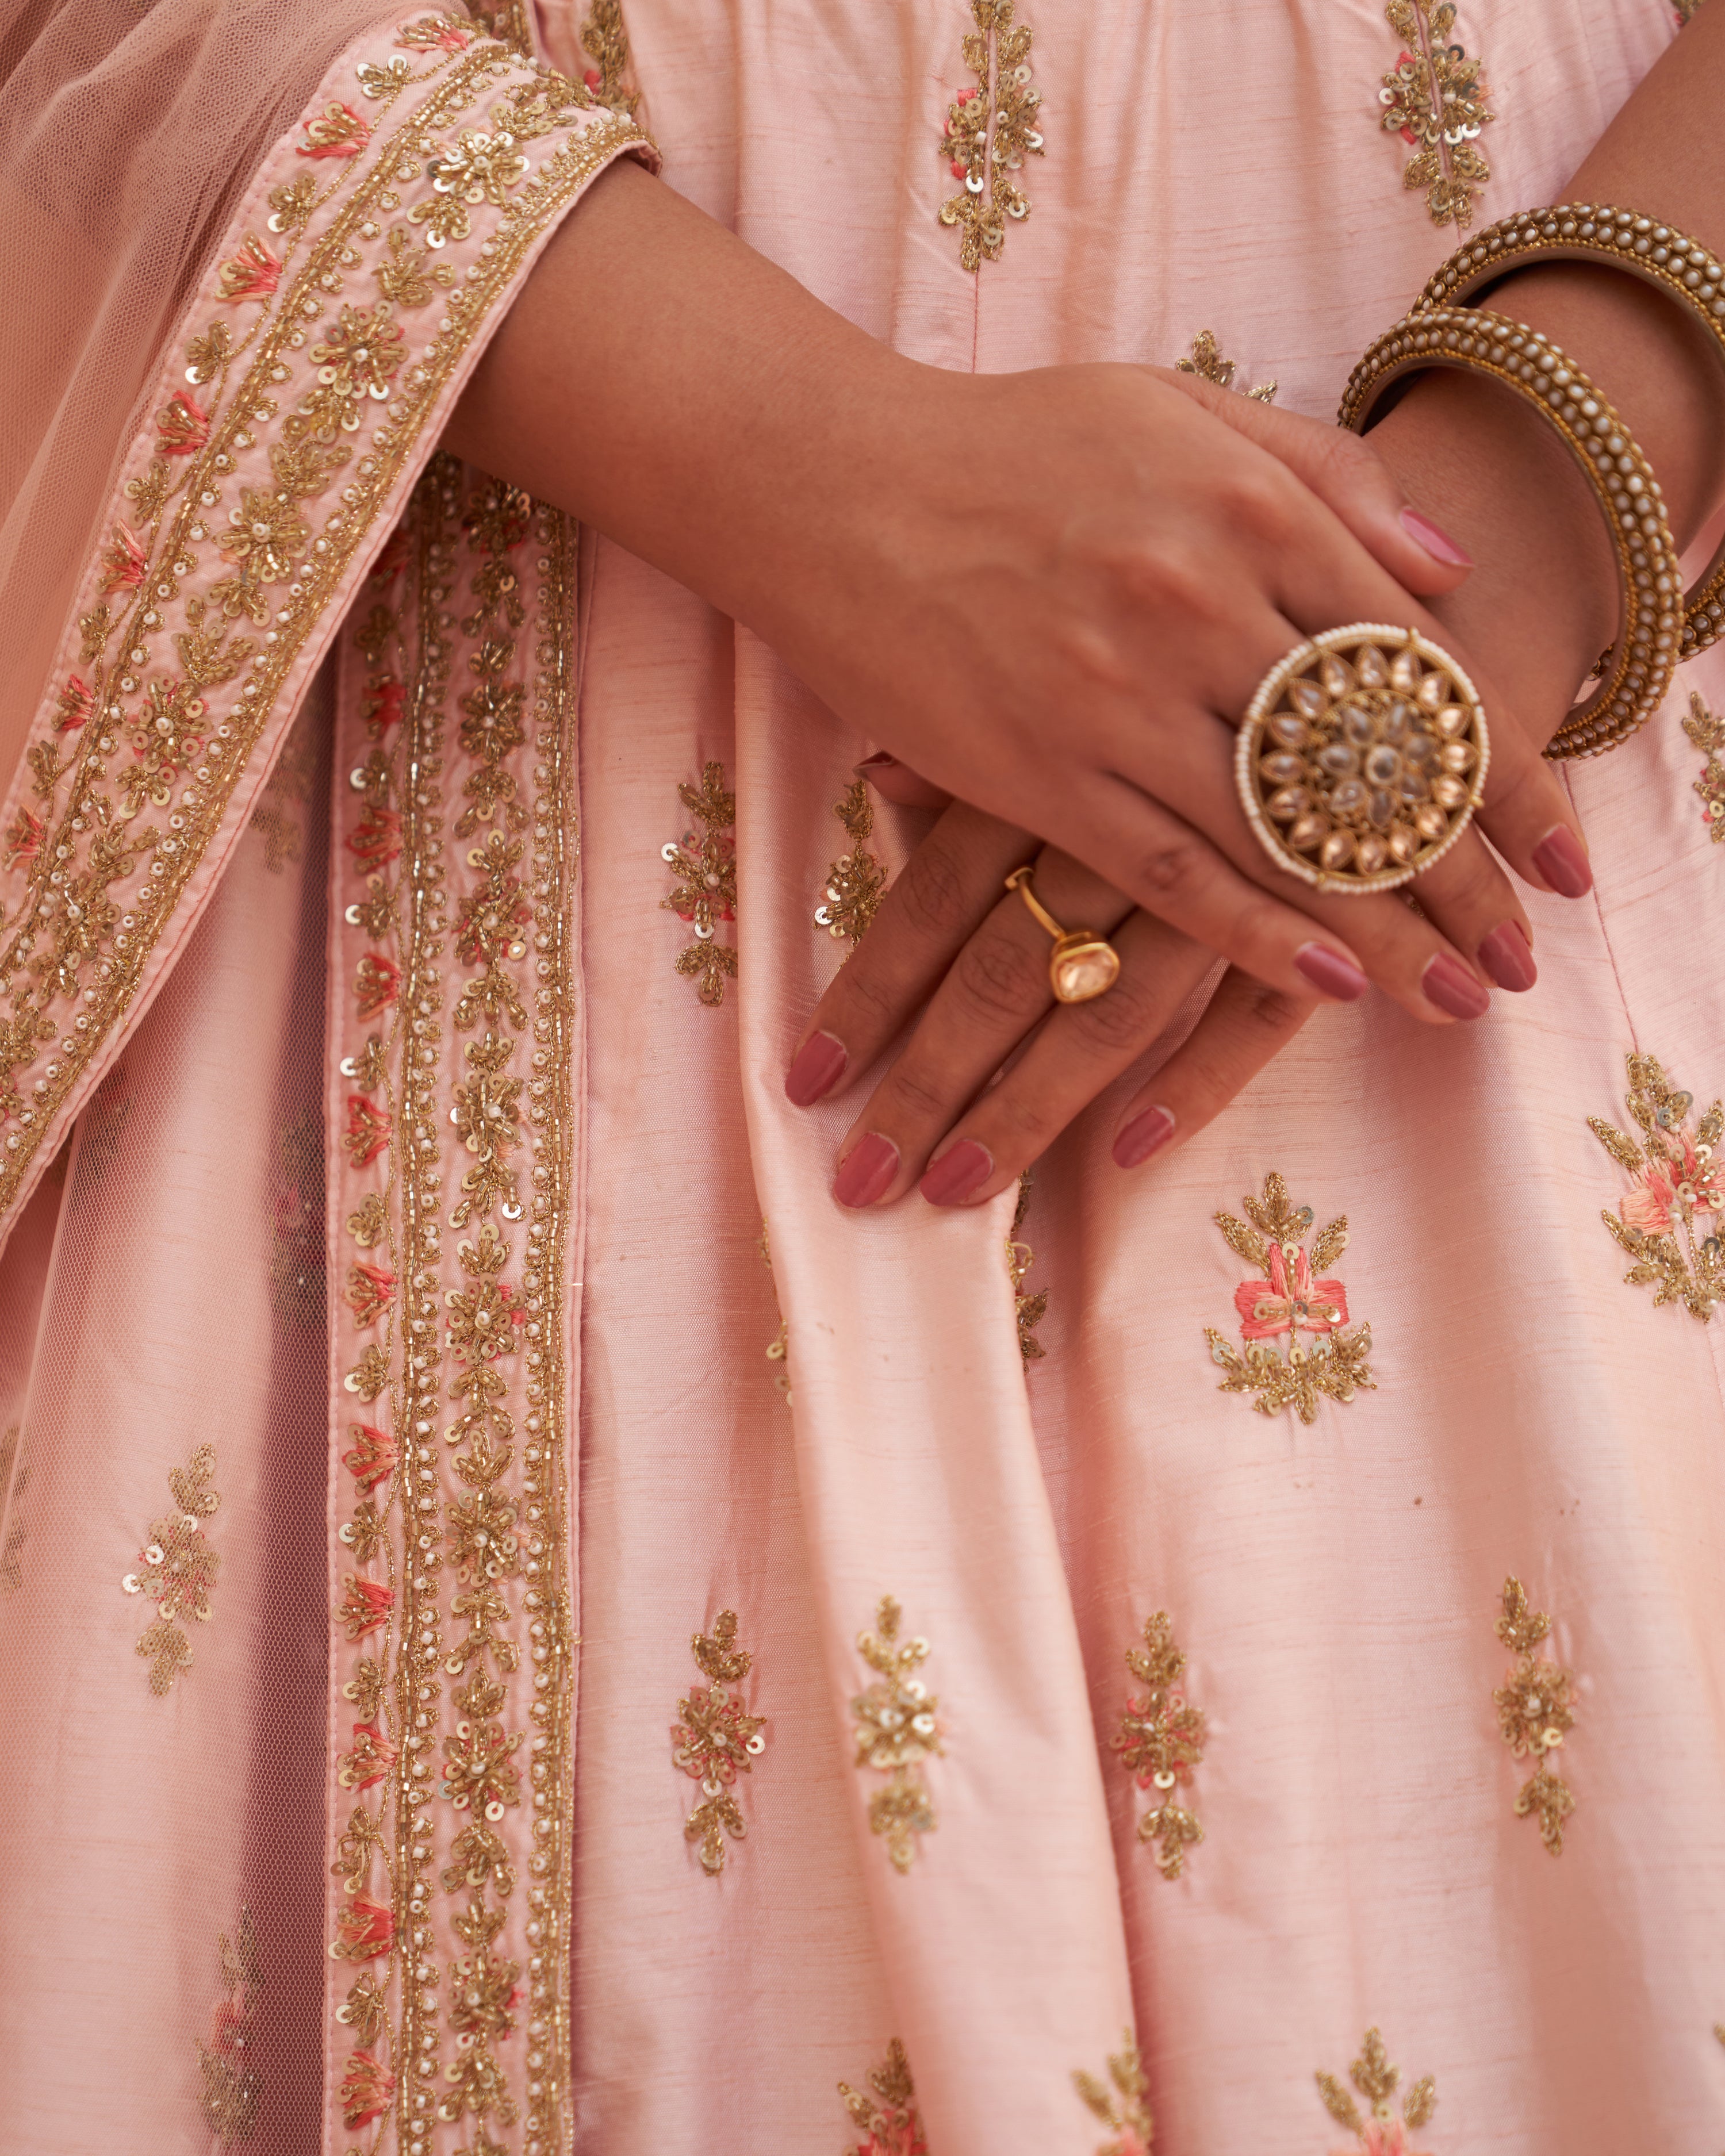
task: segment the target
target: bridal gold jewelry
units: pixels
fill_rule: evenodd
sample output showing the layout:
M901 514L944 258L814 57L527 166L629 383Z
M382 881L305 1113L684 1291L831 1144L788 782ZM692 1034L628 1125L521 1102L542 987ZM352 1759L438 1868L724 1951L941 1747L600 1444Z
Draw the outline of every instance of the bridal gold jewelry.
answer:
M1027 865L1014 870L1005 880L1006 890L1017 891L1039 924L1055 939L1048 965L1050 986L1059 1002L1080 1004L1094 999L1106 993L1117 982L1122 967L1118 955L1106 939L1089 929L1065 930L1041 904L1032 890L1033 865Z
M1395 888L1441 859L1461 835L1480 802L1490 754L1486 719L1472 683L1442 648L1411 629L1365 622L1330 630L1296 647L1266 674L1246 709L1236 742L1235 774L1240 798L1256 838L1280 868L1321 890L1357 895Z
M1579 203L1526 210L1477 234L1441 266L1415 303L1415 311L1461 305L1486 285L1512 270L1544 260L1578 260L1602 263L1642 279L1687 309L1707 332L1717 357L1725 364L1725 266L1689 236L1625 208ZM1678 654L1680 664L1725 635L1725 539L1722 541L1702 578L1688 594Z
M1383 391L1401 375L1435 366L1481 373L1502 383L1538 409L1562 438L1594 489L1618 557L1622 625L1596 695L1566 718L1544 752L1554 759L1594 756L1620 744L1651 717L1667 690L1678 656L1682 624L1681 570L1657 483L1641 451L1609 403L1558 347L1534 331L1484 309L1446 306L1422 309L1394 326L1369 347L1350 377L1339 413L1341 424L1360 434Z

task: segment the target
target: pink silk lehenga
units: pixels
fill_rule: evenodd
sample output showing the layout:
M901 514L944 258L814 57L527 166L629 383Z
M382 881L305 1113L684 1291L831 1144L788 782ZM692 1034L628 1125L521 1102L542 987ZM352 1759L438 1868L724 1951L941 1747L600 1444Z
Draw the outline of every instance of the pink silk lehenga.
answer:
M1379 2156L1714 2155L1725 2133L1725 1297L1721 662L1698 660L1656 726L1571 778L1598 875L1594 903L1531 900L1543 978L1475 1026L1428 1034L1381 1000L1323 1012L1209 1130L1142 1175L1111 1168L1106 1101L1059 1142L1022 1206L843 1216L827 1189L846 1103L797 1114L780 1084L802 1019L922 829L851 785L864 749L755 639L602 538L436 451L449 405L546 237L612 157L634 154L874 334L945 367L1177 358L1316 414L1472 220L1548 199L1672 35L1666 0L728 0L406 9L117 8L0 38L0 169L36 268L19 321L0 572L10 779L0 933L0 2145L22 2153L836 2156L1223 2156L1360 2148ZM95 126L77 94L93 81L170 110L176 126Z

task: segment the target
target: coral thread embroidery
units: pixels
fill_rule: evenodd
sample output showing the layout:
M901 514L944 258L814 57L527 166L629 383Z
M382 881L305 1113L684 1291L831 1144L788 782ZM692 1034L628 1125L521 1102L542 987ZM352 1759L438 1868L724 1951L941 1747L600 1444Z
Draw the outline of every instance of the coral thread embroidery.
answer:
M1414 152L1404 171L1404 187L1424 191L1433 222L1464 228L1472 222L1475 200L1491 175L1490 165L1476 146L1483 126L1493 121L1480 59L1471 58L1452 36L1457 12L1452 0L1388 0L1386 19L1405 43L1395 70L1384 75L1378 95L1383 129L1399 133Z
M1149 2156L1153 2138L1153 2122L1146 2100L1147 2084L1136 2039L1129 2028L1123 2032L1121 2051L1106 2058L1107 2082L1081 2070L1075 2071L1072 2081L1081 2098L1095 2116L1109 2128L1112 2138L1096 2149L1096 2156Z
M208 1484L215 1467L215 1449L207 1445L199 1448L185 1467L172 1471L168 1481L178 1512L152 1521L137 1571L126 1574L121 1584L127 1594L143 1594L157 1604L158 1615L137 1641L136 1652L152 1662L149 1688L158 1696L167 1693L179 1672L191 1666L193 1653L177 1618L208 1622L213 1614L210 1597L220 1570L220 1555L208 1542L203 1522L218 1509L219 1496Z
M671 1727L674 1764L701 1784L701 1799L685 1823L685 1838L700 1843L700 1863L710 1877L722 1872L726 1859L726 1835L740 1840L747 1835L747 1822L732 1786L738 1774L751 1773L754 1759L765 1750L765 1718L748 1713L738 1687L752 1667L752 1656L736 1646L738 1620L734 1610L720 1611L710 1634L695 1633L690 1644L697 1665L710 1681L707 1688L693 1687L677 1704L678 1722Z
M1044 154L1044 137L1038 126L1042 93L1033 84L1029 57L1033 33L1028 25L1014 25L1015 0L970 0L976 28L963 38L963 61L976 80L976 88L959 91L949 109L939 149L953 177L963 182L963 191L944 202L937 213L942 224L960 229L960 260L963 270L976 273L983 259L998 260L1004 249L1008 219L1019 223L1029 215L1030 203L1013 176L1022 170L1025 156Z
M699 828L685 831L681 842L666 842L660 855L679 880L660 905L691 926L694 939L676 957L678 973L696 980L699 1001L712 1009L723 1004L726 980L737 977L737 953L734 946L718 942L715 924L735 920L737 891L735 838L736 798L724 788L722 764L713 761L706 764L700 788L680 783L679 795Z
M1697 1321L1709 1321L1725 1292L1725 1248L1718 1229L1725 1207L1725 1161L1717 1150L1725 1131L1725 1109L1717 1100L1692 1130L1692 1096L1671 1086L1657 1058L1632 1053L1625 1059L1630 1086L1625 1105L1644 1135L1640 1145L1601 1117L1589 1117L1589 1126L1613 1158L1635 1179L1632 1189L1620 1200L1618 1215L1602 1210L1604 1226L1635 1261L1624 1277L1627 1284L1654 1286L1654 1306L1680 1301ZM1697 1236L1697 1223L1712 1220L1712 1231Z
M870 1796L869 1815L871 1831L885 1840L892 1866L902 1874L909 1871L917 1853L917 1837L937 1829L937 1819L923 1775L923 1761L942 1753L937 1701L915 1672L928 1657L931 1644L921 1635L900 1641L901 1605L889 1595L877 1607L875 1630L859 1635L857 1650L878 1678L851 1702L856 1743L855 1764L888 1776L887 1784Z
M928 2146L916 2101L913 2081L903 2042L896 2037L890 2041L885 2062L867 2073L869 2092L860 2092L841 2082L838 2091L863 2139L845 2156L928 2156Z
M1374 2027L1366 2031L1360 2055L1348 2070L1354 2090L1367 2101L1368 2112L1363 2115L1354 2097L1335 2077L1322 2071L1315 2076L1322 2099L1331 2117L1352 2133L1367 2156L1418 2156L1406 2136L1430 2122L1437 2103L1435 2078L1428 2075L1416 2082L1404 2097L1398 2117L1393 2099L1400 2081L1400 2069L1389 2061L1380 2032Z
M1193 1768L1204 1762L1207 1717L1188 1701L1179 1686L1187 1658L1173 1640L1170 1617L1158 1610L1143 1625L1143 1646L1127 1650L1126 1665L1147 1688L1142 1696L1129 1697L1111 1747L1140 1789L1157 1792L1153 1808L1139 1817L1137 1840L1157 1846L1157 1865L1164 1878L1177 1879L1183 1870L1186 1849L1204 1840L1204 1828L1194 1812L1174 1800L1177 1787L1190 1781Z
M1213 331L1207 329L1201 331L1193 342L1190 357L1180 357L1174 363L1177 371L1198 377L1224 389L1232 388L1237 363L1223 357ZM1245 393L1251 402L1274 403L1280 385L1272 379Z
M872 922L885 892L888 873L865 844L873 833L874 809L866 784L860 779L852 782L833 809L853 841L850 851L833 862L828 870L823 902L814 911L814 923L835 938L858 942Z
M223 1995L213 2005L210 2040L198 2046L202 2087L200 2104L221 2156L254 2138L262 2090L261 2076L253 2062L252 2048L264 1981L253 1918L249 1907L243 1907L234 1935L219 1934L218 1953Z
M1261 1201L1247 1195L1242 1202L1252 1226L1224 1212L1214 1219L1235 1253L1263 1270L1264 1281L1243 1281L1235 1293L1245 1351L1243 1356L1212 1328L1205 1328L1214 1362L1225 1373L1219 1390L1254 1393L1256 1411L1272 1415L1291 1405L1305 1424L1315 1421L1320 1395L1346 1404L1358 1389L1376 1389L1366 1358L1371 1349L1370 1326L1362 1323L1349 1332L1346 1291L1339 1279L1314 1276L1340 1256L1348 1240L1345 1215L1330 1223L1317 1235L1308 1255L1304 1242L1315 1221L1312 1207L1291 1208L1284 1178L1274 1171L1266 1177ZM1286 1359L1273 1342L1284 1333L1290 1338Z
M1574 1722L1575 1681L1571 1671L1533 1653L1551 1631L1552 1619L1546 1614L1532 1609L1522 1583L1512 1575L1505 1580L1502 1613L1496 1627L1499 1639L1518 1656L1503 1686L1494 1692L1502 1739L1514 1758L1532 1759L1536 1769L1517 1794L1513 1805L1517 1817L1537 1816L1544 1847L1554 1856L1563 1853L1564 1822L1575 1808L1574 1794L1551 1764Z
M1725 842L1725 762L1721 762L1721 752L1725 749L1725 724L1708 710L1697 693L1692 693L1690 714L1682 720L1684 732L1708 760L1693 789L1703 800L1702 821L1708 825L1713 843Z

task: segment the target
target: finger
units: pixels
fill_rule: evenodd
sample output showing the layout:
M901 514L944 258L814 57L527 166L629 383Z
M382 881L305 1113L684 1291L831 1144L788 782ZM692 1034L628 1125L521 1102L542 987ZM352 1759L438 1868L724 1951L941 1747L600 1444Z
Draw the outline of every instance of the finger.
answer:
M850 1207L890 1203L911 1187L946 1132L1055 1003L1049 973L1050 937L1016 892L1004 897L954 959L911 1038L875 1091L840 1148L834 1194ZM1087 869L1053 849L1036 859L1038 899L1065 926L1107 936L1131 910L1130 901Z
M855 775L868 783L882 798L901 807L923 809L943 809L952 803L952 795L927 781L887 751L879 751L855 767Z
M1276 408L1192 376L1175 372L1168 377L1238 432L1274 456L1316 495L1397 583L1408 591L1434 597L1455 589L1474 566L1462 548L1412 503L1376 450L1359 437L1326 422Z
M869 930L822 997L798 1045L785 1079L785 1092L794 1106L809 1106L870 1066L930 996L972 934L1000 901L1005 875L1037 854L1037 840L999 819L959 803L946 812L889 888Z
M1111 1153L1117 1166L1127 1168L1140 1166L1177 1140L1189 1139L1214 1117L1296 1034L1316 1006L1308 999L1289 998L1230 968L1192 1033L1153 1079L1129 1103L1117 1126Z
M1215 966L1214 954L1138 910L1112 937L1122 964L1119 979L1105 995L1086 1004L1055 1007L1006 1073L961 1116L932 1158L919 1186L923 1198L941 1207L983 1204L1013 1183L1082 1111L1157 1040L1186 999ZM1293 1001L1272 991L1261 992L1281 1006Z

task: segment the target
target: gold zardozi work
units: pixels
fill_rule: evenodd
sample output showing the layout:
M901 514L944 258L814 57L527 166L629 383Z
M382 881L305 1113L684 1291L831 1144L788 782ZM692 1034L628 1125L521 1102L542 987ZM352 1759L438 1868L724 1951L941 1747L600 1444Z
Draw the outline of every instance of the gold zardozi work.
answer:
M938 213L942 224L959 229L961 266L976 273L984 259L998 260L1004 249L1009 220L1019 223L1029 215L1030 204L1017 179L1026 157L1045 153L1040 122L1040 93L1034 85L1029 59L1033 34L1029 26L1014 23L1015 0L969 0L975 28L963 40L963 62L975 79L975 88L959 91L949 107L939 151L954 177L963 181L963 191L942 203Z
M1194 1812L1175 1801L1176 1789L1190 1780L1193 1768L1203 1762L1207 1733L1205 1716L1188 1701L1179 1686L1187 1660L1173 1640L1168 1614L1158 1610L1143 1626L1143 1645L1126 1650L1127 1666L1146 1688L1142 1695L1130 1697L1111 1747L1140 1789L1155 1791L1153 1806L1137 1820L1138 1841L1156 1845L1158 1868L1166 1879L1178 1878L1183 1870L1186 1850L1204 1840L1204 1830Z
M672 1730L674 1764L701 1784L701 1799L685 1822L685 1838L699 1844L700 1862L708 1876L716 1876L725 1868L727 1836L741 1840L747 1834L747 1822L732 1786L739 1774L747 1774L765 1748L765 1719L747 1712L739 1688L752 1667L752 1656L736 1645L738 1620L734 1610L720 1611L710 1634L695 1633L690 1645L697 1666L710 1681L706 1688L694 1687L677 1704L677 1721Z
M859 2091L841 2081L838 2091L862 2140L845 2153L845 2156L928 2156L928 2147L916 2103L912 2077L904 2045L896 2036L890 2041L886 2061L867 2073L868 2092Z
M1321 2071L1315 2076L1322 2099L1331 2117L1353 2133L1369 2156L1419 2156L1406 2139L1407 2132L1418 2130L1430 2120L1437 2103L1435 2078L1427 2075L1415 2083L1402 2102L1399 2118L1394 2098L1400 2080L1400 2069L1389 2061L1381 2033L1374 2027L1366 2031L1360 2056L1351 2065L1348 2076L1368 2107L1363 2114L1353 2095L1330 2074Z
M814 922L834 938L858 942L871 924L886 887L887 872L866 844L873 832L874 810L868 788L860 779L851 782L833 810L853 842L850 851L833 862L828 870L822 903L814 910Z
M1224 1373L1219 1390L1254 1394L1254 1407L1266 1416L1291 1407L1306 1424L1315 1421L1320 1397L1348 1403L1358 1389L1376 1389L1366 1359L1372 1346L1368 1324L1348 1330L1347 1291L1339 1280L1315 1276L1341 1255L1348 1241L1346 1216L1333 1220L1317 1234L1308 1255L1305 1242L1315 1223L1312 1207L1291 1208L1284 1178L1276 1171L1266 1176L1262 1199L1243 1199L1250 1226L1224 1211L1214 1219L1235 1253L1262 1270L1263 1280L1243 1282L1235 1291L1245 1350L1243 1355L1213 1328L1205 1328L1213 1360ZM1285 1333L1290 1341L1286 1358L1273 1342Z
M1643 1137L1640 1143L1601 1117L1589 1117L1589 1126L1612 1158L1634 1179L1616 1214L1602 1210L1604 1224L1634 1262L1624 1278L1628 1284L1653 1286L1655 1306L1679 1301L1698 1321L1710 1321L1725 1293L1725 1245L1721 1243L1721 1216L1725 1214L1725 1108L1717 1100L1695 1122L1692 1096L1671 1086L1656 1057L1633 1053L1625 1059L1630 1086L1625 1102Z
M736 919L737 890L735 837L736 797L724 788L722 765L709 761L698 788L685 783L679 787L680 799L696 821L680 842L666 842L660 855L676 878L673 890L660 903L691 927L693 940L680 952L675 962L677 973L695 980L700 1002L714 1009L723 1004L726 980L737 976L737 953L734 946L717 941L716 925Z
M1574 1808L1575 1798L1554 1767L1556 1754L1574 1722L1575 1681L1572 1672L1533 1652L1550 1633L1552 1619L1532 1609L1522 1583L1512 1575L1506 1579L1496 1633L1518 1658L1502 1686L1494 1692L1502 1738L1515 1758L1532 1760L1535 1770L1515 1796L1516 1815L1537 1817L1543 1845L1554 1856L1563 1852L1564 1823Z
M147 1543L140 1554L138 1569L126 1575L121 1583L126 1594L142 1595L157 1604L157 1615L136 1642L136 1653L151 1661L150 1689L158 1696L168 1692L180 1672L192 1666L193 1653L179 1620L209 1621L213 1613L210 1598L219 1573L221 1558L206 1537L203 1522L218 1510L221 1500L209 1481L216 1468L213 1446L199 1447L186 1466L172 1471L168 1479L177 1512L151 1522Z
M1148 2087L1135 2035L1129 2027L1122 2034L1121 2051L1106 2058L1106 2082L1082 2070L1075 2071L1072 2078L1079 2097L1091 2112L1109 2128L1112 2138L1097 2148L1095 2156L1149 2156L1153 2138L1153 2122L1146 2098Z
M1695 782L1693 789L1702 800L1702 821L1708 826L1712 840L1717 844L1725 840L1725 762L1721 762L1721 752L1725 750L1725 722L1712 714L1698 694L1692 692L1690 713L1681 720L1685 733L1707 759L1701 778Z
M878 1606L875 1629L859 1635L857 1650L878 1678L850 1703L855 1726L855 1764L889 1778L869 1799L870 1830L885 1840L891 1861L900 1873L908 1873L916 1856L918 1836L934 1830L938 1822L923 1773L924 1761L942 1753L937 1699L915 1673L931 1653L929 1641L919 1636L901 1640L901 1605L889 1595Z
M1414 152L1403 172L1406 188L1424 190L1432 221L1463 228L1472 222L1475 200L1491 176L1490 166L1476 144L1482 128L1494 119L1479 59L1469 57L1455 36L1457 10L1452 0L1389 0L1385 17L1404 44L1395 69L1384 76L1379 91L1382 127L1399 133Z
M1175 367L1178 372L1191 374L1226 390L1232 388L1237 363L1223 357L1214 333L1208 329L1201 331L1193 341L1190 357L1176 359ZM1244 393L1252 402L1274 403L1279 384L1273 380Z

